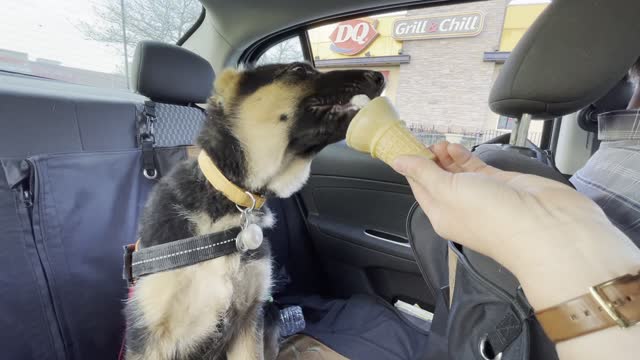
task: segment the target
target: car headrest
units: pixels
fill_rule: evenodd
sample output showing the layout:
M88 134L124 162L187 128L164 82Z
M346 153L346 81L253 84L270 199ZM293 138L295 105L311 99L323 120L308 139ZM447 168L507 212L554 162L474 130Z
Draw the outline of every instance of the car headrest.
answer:
M505 63L492 89L489 99L490 109L499 114L512 117L519 117L524 113L532 114L534 118L553 118L578 111L602 96L620 80L640 55L640 22L637 17L640 12L640 0L564 0L551 2L522 38Z
M626 77L621 80L607 93L602 97L578 112L578 124L583 130L591 132L597 132L598 128L598 115L615 110L622 110L626 109L634 91L634 85Z
M214 77L214 72L209 62L195 53L178 46L154 41L140 41L136 47L131 71L132 85L135 91L157 102L162 102L176 104L205 103L211 93Z

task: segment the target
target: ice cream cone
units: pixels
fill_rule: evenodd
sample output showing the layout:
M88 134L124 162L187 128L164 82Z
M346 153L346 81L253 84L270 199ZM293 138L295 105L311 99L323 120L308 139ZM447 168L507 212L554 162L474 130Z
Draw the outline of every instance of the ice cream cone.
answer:
M361 109L351 122L347 131L346 140L348 146L359 151L369 153L375 158L380 159L390 165L394 159L402 155L414 155L423 156L433 160L436 156L417 139L413 135L399 118L394 107L386 97L379 97L374 99Z

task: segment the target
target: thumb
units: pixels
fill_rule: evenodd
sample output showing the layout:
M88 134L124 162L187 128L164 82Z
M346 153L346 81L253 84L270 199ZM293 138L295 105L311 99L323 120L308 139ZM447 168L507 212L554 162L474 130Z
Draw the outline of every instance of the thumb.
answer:
M448 191L447 187L451 182L452 174L444 170L433 161L425 157L417 156L400 156L392 161L392 168L397 172L411 179L420 185L426 190L435 195L442 191Z
M450 231L449 220L456 217L443 212L443 209L450 209L449 204L454 203L461 203L450 200L455 197L454 191L452 191L453 175L439 167L434 161L418 156L401 156L394 160L392 165L393 169L406 177L410 185L416 199L427 216L437 233L446 238Z
M428 186L428 183L435 183L438 178L442 180L442 178L450 174L438 166L434 161L422 156L408 155L402 155L395 158L391 164L391 167L397 172L405 176L410 178L424 186Z

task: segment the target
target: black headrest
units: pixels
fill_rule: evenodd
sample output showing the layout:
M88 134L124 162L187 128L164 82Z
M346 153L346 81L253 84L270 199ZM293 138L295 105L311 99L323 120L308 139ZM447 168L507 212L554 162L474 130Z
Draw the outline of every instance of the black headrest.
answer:
M626 77L621 80L605 95L590 105L583 109L578 114L578 124L584 131L597 132L598 128L598 115L604 113L616 110L621 110L626 109L634 91L634 85Z
M551 2L523 37L510 55L494 85L489 100L490 108L498 114L514 117L527 113L539 118L548 118L561 116L578 111L602 96L620 80L640 55L640 22L637 17L640 12L640 0L563 0Z
M177 104L204 103L211 94L214 77L214 72L209 62L196 54L179 46L153 41L142 41L137 44L132 66L132 85L135 91L155 101Z

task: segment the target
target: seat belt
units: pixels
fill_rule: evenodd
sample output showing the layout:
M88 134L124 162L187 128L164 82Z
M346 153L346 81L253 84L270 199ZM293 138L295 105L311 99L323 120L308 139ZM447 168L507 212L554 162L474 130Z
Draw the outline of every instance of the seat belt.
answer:
M145 101L142 115L138 123L138 142L142 152L142 157L143 175L148 179L152 180L158 177L157 163L155 153L155 140L154 127L157 117L156 119L155 103L152 101Z

